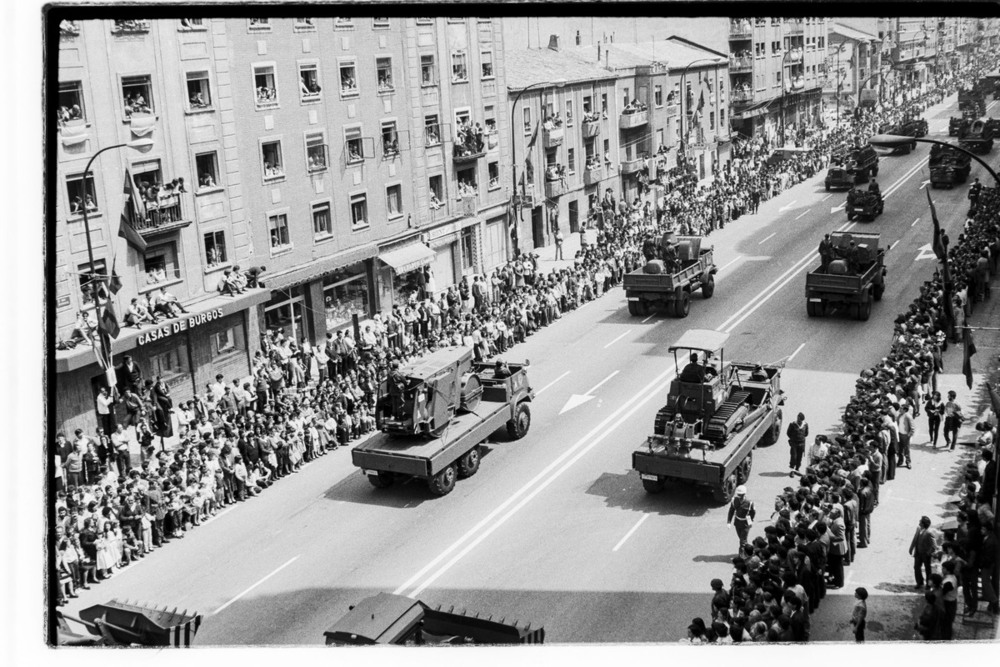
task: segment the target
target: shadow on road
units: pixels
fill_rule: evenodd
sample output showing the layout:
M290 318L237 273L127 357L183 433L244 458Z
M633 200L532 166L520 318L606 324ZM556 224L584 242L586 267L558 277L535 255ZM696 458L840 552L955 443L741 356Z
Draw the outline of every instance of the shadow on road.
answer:
M734 555L730 553L729 554L713 555L709 556L705 555L700 555L693 558L693 562L706 563L720 563L731 564L733 561Z
M607 506L626 510L667 515L702 516L714 505L710 492L691 485L672 483L668 484L662 493L649 494L643 488L638 472L631 470L622 474L604 473L587 489L586 493L604 498Z

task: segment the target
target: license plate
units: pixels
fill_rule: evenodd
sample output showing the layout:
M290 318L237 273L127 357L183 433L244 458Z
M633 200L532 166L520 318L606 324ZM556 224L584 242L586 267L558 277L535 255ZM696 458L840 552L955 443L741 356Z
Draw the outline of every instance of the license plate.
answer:
M641 474L640 476L642 480L657 481L659 479L657 475L649 474Z
M378 472L361 469L361 471L363 475L372 476L376 476Z

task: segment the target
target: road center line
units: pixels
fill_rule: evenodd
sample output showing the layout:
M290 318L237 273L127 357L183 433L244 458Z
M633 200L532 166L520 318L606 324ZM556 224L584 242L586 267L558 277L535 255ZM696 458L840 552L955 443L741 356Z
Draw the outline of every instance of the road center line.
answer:
M585 394L589 395L594 393L597 389L619 373L619 371L615 370L608 376L603 380L596 385L590 390Z
M216 615L240 599L245 595L272 577L300 557L298 555L289 560L267 575L243 591L214 611L211 615Z
M617 552L627 539L632 536L641 525L644 521L648 519L650 515L646 514L638 520L638 521L625 535L612 550L613 552Z
M742 256L738 256L729 262L719 269L717 273L722 273L720 272L724 271L742 258Z
M657 315L654 313L645 318L645 319L641 321L641 323L645 323Z
M796 355L805 347L806 343L803 343L798 346L798 348L788 357L788 361L790 361L795 358Z
M809 213L811 209L808 209L795 218L795 220L797 220Z
M600 434L601 439L612 430L607 426L638 401L636 409L665 388L675 373L675 368L661 373L621 406L596 426L587 434L559 456L451 545L395 590L394 594L401 594L466 543L474 538L482 529L487 530L475 543L479 541L499 525L495 519L539 483L546 485L562 472L553 473L561 464L587 445L589 439ZM633 412L629 412L624 418L616 423L616 427ZM468 551L468 546L459 557ZM442 569L434 578L442 574Z
M895 245L899 243L899 241L898 239L892 243L888 248L888 250L889 250L893 249Z
M821 199L821 201L825 201L834 195L832 194L834 193L829 193Z
M912 224L911 222L911 227L915 226L919 221L921 219L918 217Z
M567 371L546 385L542 389L535 391L535 396L537 396L552 386L557 382L563 378L571 372Z
M630 329L620 335L605 345L603 349L606 349L633 331Z
M764 243L776 235L776 232L775 232L766 237L757 244L760 245Z

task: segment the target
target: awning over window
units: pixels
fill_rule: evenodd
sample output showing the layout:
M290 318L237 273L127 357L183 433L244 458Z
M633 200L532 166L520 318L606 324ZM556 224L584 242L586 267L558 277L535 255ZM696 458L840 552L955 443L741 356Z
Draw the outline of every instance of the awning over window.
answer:
M429 247L419 241L411 244L395 249L380 255L379 259L393 268L397 274L403 274L420 267L428 265L433 261L435 254Z

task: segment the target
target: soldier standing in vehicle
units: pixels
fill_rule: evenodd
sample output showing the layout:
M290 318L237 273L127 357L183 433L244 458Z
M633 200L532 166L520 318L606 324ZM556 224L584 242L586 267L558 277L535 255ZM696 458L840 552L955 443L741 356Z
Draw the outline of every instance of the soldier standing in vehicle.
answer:
M756 515L756 511L753 502L746 499L746 487L740 484L735 491L735 496L730 505L728 512L727 525L735 525L736 530L739 540L740 551L747 542L750 528Z
M834 246L830 238L830 234L826 234L823 240L820 242L818 250L821 261L821 272L826 273L828 270L829 265L835 258Z

